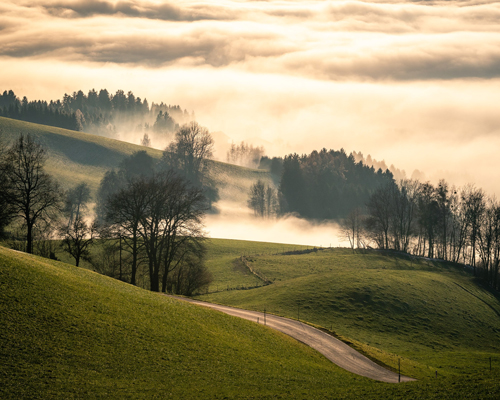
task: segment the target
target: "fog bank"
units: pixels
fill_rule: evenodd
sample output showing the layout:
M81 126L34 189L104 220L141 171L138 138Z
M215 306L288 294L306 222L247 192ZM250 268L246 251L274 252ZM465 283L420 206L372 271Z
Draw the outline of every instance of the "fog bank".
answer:
M338 224L331 222L315 223L293 216L289 216L279 219L268 219L255 217L250 209L237 203L221 202L217 203L221 213L214 215L208 215L205 220L206 230L209 237L279 243L294 245L305 245L319 247L344 247L348 245L339 241L339 233ZM285 250L291 250L287 246Z

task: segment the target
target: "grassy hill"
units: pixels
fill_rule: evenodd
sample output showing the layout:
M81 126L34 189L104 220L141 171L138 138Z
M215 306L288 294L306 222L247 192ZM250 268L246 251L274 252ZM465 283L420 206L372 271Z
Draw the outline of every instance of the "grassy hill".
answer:
M494 371L424 380L397 385L377 382L351 374L339 368L311 349L284 335L252 322L243 320L146 291L83 269L0 247L0 399L28 398L32 399L153 398L196 399L227 398L297 398L381 399L394 398L417 399L499 398L500 388Z
M266 276L273 284L250 290L234 290L200 296L200 299L254 310L266 310L271 313L301 319L328 329L368 354L393 368L397 367L399 357L403 357L402 367L406 374L420 378L433 377L437 371L439 375L463 374L488 369L490 356L495 367L500 371L500 299L475 283L470 273L450 264L410 258L404 255L388 254L372 251L354 254L348 249L328 249L312 253L297 255L266 255L247 257L246 262L256 271Z
M82 182L87 182L95 193L103 174L108 170L117 167L124 158L139 150L146 150L153 158L161 159L162 151L100 136L0 117L0 138L3 144L9 144L18 137L20 133L31 134L48 149L48 161L45 169L60 182L64 188L70 188ZM212 160L208 160L209 178L217 184L221 201L246 202L250 186L259 179L271 184L272 179L268 171L256 170L219 162Z

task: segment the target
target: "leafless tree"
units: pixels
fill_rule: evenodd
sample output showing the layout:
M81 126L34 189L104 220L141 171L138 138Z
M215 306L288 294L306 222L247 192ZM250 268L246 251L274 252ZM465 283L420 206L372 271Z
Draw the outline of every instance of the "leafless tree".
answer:
M251 186L248 203L248 205L254 212L256 216L261 216L261 217L265 216L266 210L266 188L264 183L260 179L256 183Z
M485 211L485 195L482 189L478 189L471 185L467 185L462 192L462 200L467 222L470 228L469 235L471 250L470 262L474 269L474 275L476 275L476 252L478 236L482 218Z
M342 220L340 225L341 239L347 239L353 252L355 248L363 247L363 238L364 216L359 208L355 208L349 213L347 217Z
M144 178L144 192L146 196L146 211L140 219L139 233L144 244L144 248L147 255L149 266L150 290L155 291L160 291L160 278L161 276L162 292L166 290L168 276L188 253L186 251L188 242L195 243L203 237L202 218L207 209L205 197L200 189L190 186L187 181L171 171L156 174L151 178Z
M143 243L140 241L139 226L146 212L147 204L147 188L143 179L140 178L129 181L127 186L110 195L105 206L106 212L106 216L105 220L109 227L113 232L115 236L122 238L125 245L132 255L131 274L130 284L136 285L136 279L139 251Z
M65 206L64 210L68 217L68 226L72 226L73 220L79 218L81 209L85 210L87 205L91 198L90 193L90 188L87 183L81 183L72 189L71 189L66 193Z
M389 233L393 211L392 200L392 194L395 184L391 182L379 188L372 194L367 204L368 216L366 220L366 226L373 240L377 243L378 247L386 249L390 249Z
M67 252L75 259L76 266L78 267L81 259L88 260L90 256L89 248L95 239L98 231L95 222L88 226L81 215L74 219L73 223L69 227L64 224L60 229L60 233L62 237L62 247Z
M33 139L31 135L24 136L22 133L12 146L6 152L0 164L0 172L5 188L2 196L12 209L13 214L24 219L27 231L27 253L33 253L33 229L38 222L49 217L51 212L61 207L61 192L57 183L44 170L44 165L46 161L46 153L43 147Z
M176 132L174 141L165 149L162 160L165 165L170 168L180 172L193 183L200 181L204 170L203 160L213 157L214 141L207 128L201 126L194 121L184 125Z

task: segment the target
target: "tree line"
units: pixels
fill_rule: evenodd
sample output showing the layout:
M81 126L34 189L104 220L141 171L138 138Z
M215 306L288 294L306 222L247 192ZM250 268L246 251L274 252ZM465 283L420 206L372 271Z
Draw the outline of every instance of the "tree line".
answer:
M392 174L389 170L381 171L365 165L361 162L356 162L352 154L348 156L343 149L339 151L322 149L321 151L314 151L308 155L289 154L282 159L276 157L271 159L267 157L261 159L261 168L265 168L271 171L278 181L278 191L274 194L275 214L280 215L293 213L305 218L321 220L330 219L338 219L345 216L354 208L363 206L377 187L394 180ZM261 205L266 203L264 191L257 190L257 186L263 184L258 182L251 189L249 196L249 205L257 215L263 215Z
M132 91L117 90L115 94L110 94L107 89L102 89L98 92L93 88L86 94L81 90L64 95L62 99L47 101L36 100L28 101L26 95L20 100L12 90L5 91L0 96L0 116L74 130L107 135L112 134L125 125L130 131L130 125L137 131L161 134L173 134L179 129L181 125L195 119L194 114L182 109L177 105L157 104L153 102L150 106L147 100L136 97Z
M352 154L348 156L343 150L337 151L324 149L319 152L315 151L308 155L290 154L283 159L262 157L261 167L280 173L276 190L273 186L260 181L253 184L249 192L248 204L257 216L266 217L294 213L303 218L340 221L341 227L341 237L347 241L352 249L373 247L386 250L394 250L430 258L436 258L469 265L474 274L485 279L495 288L499 287L498 277L500 264L500 203L493 197L487 196L483 190L470 185L460 188L452 187L443 179L436 185L414 179L401 179L396 181L391 171L374 170L373 166L368 166Z
M26 239L25 252L35 253L35 245L40 242L49 243L49 254L38 253L55 258L54 240L35 240L40 239L59 239L64 250L73 257L78 267L81 260L88 260L97 271L137 285L137 273L140 265L145 265L148 272L146 279L150 290L189 295L209 284L211 277L204 265L205 250L202 218L210 207L203 184L206 171L203 159L211 156L213 141L207 130L194 122L183 126L176 132L175 141L165 150L160 161L155 161L144 151L137 152L124 159L117 170L108 171L103 178L96 196L95 218L89 216L90 190L87 184L82 183L64 192L54 179L43 170L47 158L45 149L30 136L21 135L10 147L3 146L0 155L0 232L5 236L5 229L18 219Z

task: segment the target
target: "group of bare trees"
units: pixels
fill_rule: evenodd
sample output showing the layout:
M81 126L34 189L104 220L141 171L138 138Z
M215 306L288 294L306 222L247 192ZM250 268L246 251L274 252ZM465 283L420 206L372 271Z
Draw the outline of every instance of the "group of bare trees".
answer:
M110 171L104 176L98 192L97 205L98 218L109 236L122 238L124 248L131 254L130 271L130 283L136 284L139 264L142 260L147 264L149 285L152 291L172 292L187 295L209 284L211 278L203 263L205 252L202 218L209 208L203 183L205 165L203 161L212 154L213 140L206 129L193 122L183 126L176 134L176 139L164 152L162 158L158 164L144 151L136 153L123 162L118 172Z
M496 288L500 263L500 203L493 197L487 196L483 190L469 184L457 190L442 179L436 187L429 182L423 183L413 180L402 180L397 183L391 182L378 188L371 196L366 206L366 213L362 213L360 209L353 210L342 222L343 236L350 241L352 247L365 247L372 244L381 249L391 249L410 253L416 255L462 263L472 266L475 275L480 275L488 280Z
M202 218L206 210L206 202L201 190L193 186L172 171L160 171L148 176L138 176L130 179L117 191L106 198L104 207L106 224L113 235L123 238L124 245L132 255L130 283L136 284L136 276L139 259L144 256L148 267L150 290L155 291L171 291L181 294L192 294L184 292L184 286L192 286L198 288L207 284L210 280L203 263L205 248L203 244ZM198 286L192 282L183 282L180 286L175 284L179 279L174 278L173 273L193 269L198 268L198 277L204 278L204 282L198 281ZM186 273L186 279L191 279L190 275Z
M255 215L261 217L265 217L270 218L270 217L278 214L279 210L278 204L277 191L272 187L268 185L264 184L264 182L259 179L256 183L251 186L249 196L248 202L248 206L253 210Z
M264 155L265 151L263 146L254 146L243 141L239 145L232 143L230 148L227 152L227 163L235 164L251 168L256 168L259 164L261 159Z
M158 163L144 151L138 152L123 160L118 171L108 171L102 180L96 198L95 219L88 213L91 194L89 186L84 183L64 192L49 174L44 171L44 165L47 159L46 150L31 136L22 135L10 147L0 146L0 233L15 220L21 220L20 230L25 231L26 246L21 249L33 254L35 239L35 229L50 231L52 239L58 239L61 247L74 258L77 267L82 260L89 261L98 271L109 274L105 262L113 263L113 277L116 261L112 255L118 250L120 255L120 279L126 280L122 270L122 249L130 252L130 283L137 284L137 270L140 261L145 261L148 269L148 283L151 290L189 295L207 285L212 280L204 264L205 249L202 219L209 206L203 187L203 159L211 154L213 142L206 129L194 122L182 127L177 133L175 142L165 150L162 160ZM98 249L93 249L93 245L106 247L106 254L101 253L102 259L96 260L90 255L99 253Z

